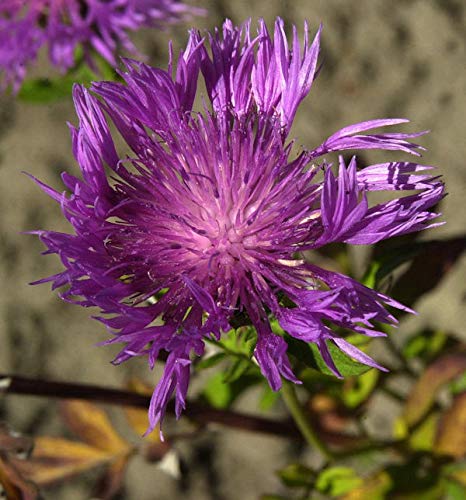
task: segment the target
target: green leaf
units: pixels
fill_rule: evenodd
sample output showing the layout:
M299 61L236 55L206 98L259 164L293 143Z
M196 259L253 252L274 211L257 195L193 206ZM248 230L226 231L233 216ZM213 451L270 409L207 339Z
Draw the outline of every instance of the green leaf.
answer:
M214 376L209 379L202 393L202 397L213 407L221 409L227 409L235 401L237 397L250 387L262 381L262 377L257 373L245 373L239 378L229 383L225 382L223 372L217 372Z
M446 478L451 479L455 481L460 483L462 486L466 488L466 461L445 465L443 469L443 474Z
M219 363L227 357L226 353L222 352L221 353L217 353L213 355L206 358L201 359L197 364L196 362L196 369L201 370L213 367Z
M72 87L74 83L79 83L87 85L96 80L115 80L117 75L112 67L102 58L96 56L94 59L99 73L96 73L81 60L76 67L64 75L60 75L52 78L37 78L24 81L18 96L21 101L37 104L48 103L71 96ZM77 55L76 60L80 59Z
M440 352L448 340L448 338L446 334L440 331L422 330L416 335L410 338L403 347L402 352L406 359L411 359L417 357L421 358L425 360L431 359Z
M364 275L361 281L363 285L369 288L375 289L378 283L377 273L380 272L381 262L377 261L372 261L369 266Z
M458 395L464 392L466 392L466 370L459 378L453 381L450 385L450 389L453 395Z
M411 435L409 438L409 445L413 450L420 451L431 451L433 446L437 430L439 419L439 413L435 413L428 416L421 424Z
M460 237L447 240L411 243L385 249L383 244L376 245L374 255L371 259L371 263L362 280L365 285L372 288L379 288L382 280L403 264L410 263L408 268L397 280L392 287L391 295L407 306L411 306L423 295L438 285L448 273L466 248L466 238ZM379 255L381 247L383 253Z
M444 500L464 500L466 497L466 487L463 485L454 481L445 481L445 495Z
M250 360L246 359L240 359L233 360L233 362L228 369L223 375L223 382L228 384L236 381L242 376L250 369L254 366Z
M343 495L359 487L363 484L363 479L357 475L357 474L351 467L336 466L323 470L318 477L316 483L316 488L321 492L328 495L335 496Z
M232 403L233 399L232 389L230 385L224 382L223 378L223 374L219 372L209 379L206 385L202 394L212 407L223 409L228 407Z
M272 408L275 404L280 398L280 391L273 391L268 384L264 384L264 389L261 397L259 401L259 410L266 411Z
M367 287L377 289L384 278L385 278L396 269L402 265L414 259L422 250L422 246L416 243L411 243L413 244L404 245L394 249L389 252L377 257L373 258L365 274L362 279L362 283Z
M355 408L365 401L376 387L380 371L371 368L370 370L362 374L358 377L354 377L346 380L343 387L342 398L346 406L350 408Z
M58 79L40 78L25 81L18 95L19 99L26 102L39 104L43 103L47 103L67 97L71 96L72 85L75 83L76 79L65 76ZM83 83L89 83L86 79Z
M288 345L288 352L309 368L317 370L324 374L335 377L324 361L317 347L314 343L306 343L287 335L285 339ZM355 375L360 375L370 370L371 368L354 360L342 352L333 342L329 341L327 345L333 360L337 368L344 377Z
M387 495L392 486L392 481L390 476L384 471L379 471L364 479L363 484L343 496L341 500L385 500L389 498Z
M390 475L392 482L392 486L390 493L394 492L403 494L402 498L423 499L432 499L431 492L437 488L439 481L439 471L435 468L431 466L430 454L423 454L419 453L411 456L408 462L397 464L391 464L384 469Z
M291 464L280 470L277 473L277 474L281 480L286 486L291 487L307 487L311 486L315 478L314 472L309 468L301 464Z
M222 337L220 341L211 341L216 345L230 354L241 356L249 360L253 354L257 339L257 333L253 327L248 327L244 326L235 330L231 330L224 335Z

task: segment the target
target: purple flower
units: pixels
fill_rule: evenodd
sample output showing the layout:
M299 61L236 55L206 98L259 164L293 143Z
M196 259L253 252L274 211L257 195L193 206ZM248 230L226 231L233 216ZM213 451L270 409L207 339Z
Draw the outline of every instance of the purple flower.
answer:
M60 204L75 233L37 232L50 253L58 253L66 270L38 282L53 281L53 288L66 287L61 297L86 307L95 305L103 312L99 318L115 336L109 341L125 344L114 363L147 354L151 368L162 350L168 355L163 376L153 394L149 412L150 430L163 419L168 400L175 392L177 417L184 407L193 356L202 356L205 338L220 338L238 313L246 315L258 333L254 356L273 390L279 390L282 377L299 384L292 370L284 338L272 332L271 320L276 319L287 334L306 342L315 342L330 369L340 377L327 345L331 342L353 358L372 367L383 368L336 333L329 324L373 337L385 335L376 329L373 322L396 323L386 306L407 310L402 305L346 276L319 268L303 259L302 253L332 242L371 244L392 236L432 227L436 215L427 210L442 198L443 184L426 172L430 167L408 162L381 163L358 170L355 157L347 165L341 156L335 171L323 156L334 151L358 149L400 150L417 156L419 147L410 140L423 133L371 133L372 129L401 124L407 120L393 119L368 121L343 128L314 149L294 155L287 137L299 103L308 94L316 74L321 29L310 44L306 24L304 44L300 44L294 27L292 45L288 45L281 18L276 21L273 36L261 20L256 37L251 37L249 22L238 28L227 20L221 30L205 38L192 30L187 47L180 55L175 68L171 57L168 72L127 59L123 77L126 83L98 82L90 91L76 85L74 96L80 127L71 127L73 150L82 173L82 179L63 172L62 179L70 195L36 182ZM416 191L412 194L370 206L366 194L375 191ZM204 81L210 103L195 113L193 108L199 74ZM112 121L130 151L126 156L117 152L107 121Z
M76 64L76 47L82 46L85 58L92 66L92 50L99 54L112 65L116 64L115 55L119 46L133 53L138 53L129 38L127 32L136 30L144 26L160 26L178 20L189 13L198 14L204 12L199 9L190 8L177 0L1 0L0 5L0 89L11 85L14 91L18 91L26 72L26 66L37 58L37 53L42 46L48 46L50 62L64 72Z

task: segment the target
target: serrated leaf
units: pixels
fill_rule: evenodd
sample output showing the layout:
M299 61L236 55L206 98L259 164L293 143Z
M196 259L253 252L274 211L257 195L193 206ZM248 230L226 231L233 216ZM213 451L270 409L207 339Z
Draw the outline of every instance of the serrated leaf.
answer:
M363 374L370 370L371 367L360 363L354 360L343 352L332 342L328 340L327 345L332 358L337 368L343 377L352 376L358 376ZM333 374L324 361L316 345L311 343L310 346L314 353L317 362L318 368L322 373L333 376Z
M427 368L418 380L412 389L408 397L403 414L403 418L409 427L415 425L425 414L431 407L435 400L436 395L440 388L460 375L466 370L466 354L460 353L455 353L441 356Z
M306 343L287 335L285 339L288 345L288 353L292 355L309 368L317 370L326 375L330 375L333 379L335 377L324 361L317 346L313 343ZM332 342L328 342L327 345L333 360L337 368L343 376L361 375L372 368L362 364L354 360L345 354L336 346Z
M457 396L454 400L452 405L443 415L439 423L437 435L434 446L434 451L440 454L449 455L458 458L466 457L466 392Z
M380 372L378 370L372 369L356 377L346 379L343 386L342 397L343 401L348 408L355 408L365 401L376 387Z
M128 452L131 448L129 444L118 435L114 429L106 413L97 406L87 402L78 400L68 400L61 404L62 412L66 423L73 432L85 442L96 448L109 452L115 455Z
M315 477L315 473L309 468L301 464L291 464L278 471L277 474L281 480L286 486L291 487L307 487L311 485Z
M38 437L35 441L35 447L32 455L29 460L15 460L15 465L22 473L26 477L35 483L42 485L47 485L79 474L84 471L109 462L113 459L113 455L109 453L86 444L61 438L47 437Z
M318 476L315 484L317 489L321 492L328 495L335 496L343 495L359 487L363 484L363 481L351 467L335 466L323 470Z

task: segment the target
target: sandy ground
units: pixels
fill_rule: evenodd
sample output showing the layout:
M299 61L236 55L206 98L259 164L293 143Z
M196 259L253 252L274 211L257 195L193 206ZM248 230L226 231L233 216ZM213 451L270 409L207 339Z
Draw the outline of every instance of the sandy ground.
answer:
M464 205L466 186L464 115L466 111L465 39L466 4L460 0L350 0L309 0L285 1L275 0L202 2L210 14L197 25L211 28L227 15L237 23L250 16L263 17L270 23L277 14L299 25L307 18L314 29L323 21L323 69L310 95L300 109L293 132L301 145L315 146L337 129L354 122L381 117L408 117L413 122L403 130L432 130L421 142L428 150L421 161L438 166L445 179L449 194L440 206L447 224L422 237L442 239L464 233ZM60 189L59 173L64 170L75 173L77 169L72 157L66 120L77 123L71 100L41 106L22 103L9 98L0 98L0 278L2 285L0 296L0 371L62 380L95 383L117 387L132 373L156 381L141 359L116 368L109 364L117 348L95 348L93 344L106 338L102 325L88 319L90 312L62 303L47 286L29 287L28 282L60 270L57 257L40 257L41 246L37 239L19 232L39 228L67 230L58 208L21 172L26 171ZM296 452L280 439L217 429L191 443L182 445L179 451L189 471L185 483L179 483L164 472L137 460L129 468L125 498L143 500L187 499L206 500L253 500L261 493L280 491L273 471L289 462ZM466 261L464 259L441 285L418 304L419 316L404 323L397 335L407 334L422 324L444 329L466 339L464 306ZM55 405L33 398L10 397L0 402L0 417L24 432L61 434ZM151 60L165 66L167 40L173 36L177 47L185 40L186 25L168 33L146 32L138 37L138 46L152 55ZM90 482L76 481L45 498L87 499ZM255 397L249 395L240 406L254 411ZM399 158L403 155L384 154L384 158ZM377 156L364 155L366 162Z

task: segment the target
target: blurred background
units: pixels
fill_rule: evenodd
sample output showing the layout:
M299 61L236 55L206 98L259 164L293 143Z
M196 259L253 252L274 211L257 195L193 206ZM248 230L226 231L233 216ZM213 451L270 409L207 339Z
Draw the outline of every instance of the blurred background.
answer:
M323 22L322 55L323 68L310 93L299 109L292 133L304 147L314 148L337 129L355 122L384 117L408 117L411 121L402 131L431 130L420 142L427 149L420 163L437 166L446 183L448 195L440 205L446 225L420 235L420 239L445 239L465 234L466 142L464 119L466 112L466 4L461 0L298 0L212 1L198 2L209 11L207 16L189 23L205 30L220 25L225 16L239 23L252 16L253 22L263 16L270 27L277 14L302 29L304 19L309 21L312 33ZM46 285L31 287L28 283L61 270L57 256L41 257L42 247L38 239L20 232L41 228L68 231L58 206L44 195L22 170L61 190L60 173L65 170L77 174L66 122L77 123L71 97L40 106L4 96L0 98L0 283L0 372L27 376L121 387L130 376L137 376L154 385L160 372L150 373L143 358L118 367L109 364L119 347L94 347L107 336L103 325L88 318L94 312L63 303ZM173 465L162 467L147 464L137 457L129 467L124 498L139 499L253 500L266 491L280 491L280 484L273 472L303 451L278 438L215 427L193 439L177 444L175 462L181 460L182 480L176 479ZM458 259L440 284L415 305L420 316L407 318L392 335L395 342L422 327L445 330L465 341L466 260ZM0 399L0 418L26 434L66 435L54 402L38 398L11 396ZM168 40L174 40L175 52L186 43L188 23L162 31L144 30L131 37L152 64L166 68ZM51 491L46 498L85 499L96 476L92 473ZM372 425L390 430L393 411L382 406L372 417ZM259 413L254 390L240 398L234 408ZM352 257L363 271L364 252L355 252ZM46 76L51 69L45 61L35 72ZM382 158L408 160L407 155L387 153ZM364 154L363 163L380 157ZM274 411L278 415L285 411L278 405Z

